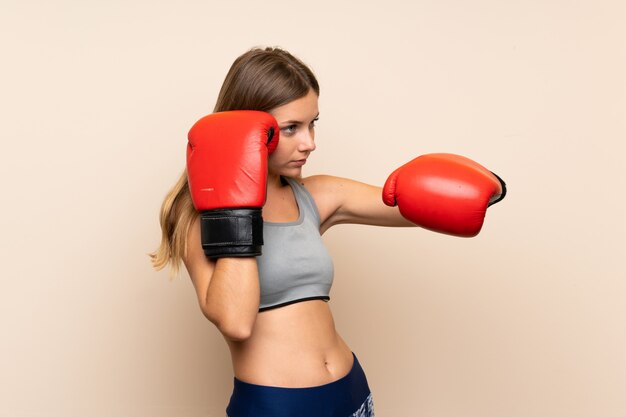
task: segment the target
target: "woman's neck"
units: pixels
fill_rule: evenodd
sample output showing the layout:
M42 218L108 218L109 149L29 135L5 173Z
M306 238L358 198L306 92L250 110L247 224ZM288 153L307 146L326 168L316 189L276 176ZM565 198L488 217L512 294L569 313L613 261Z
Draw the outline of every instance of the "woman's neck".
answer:
M267 181L267 186L268 190L271 189L278 189L283 187L284 185L284 180L282 180L280 175L274 174L268 174Z

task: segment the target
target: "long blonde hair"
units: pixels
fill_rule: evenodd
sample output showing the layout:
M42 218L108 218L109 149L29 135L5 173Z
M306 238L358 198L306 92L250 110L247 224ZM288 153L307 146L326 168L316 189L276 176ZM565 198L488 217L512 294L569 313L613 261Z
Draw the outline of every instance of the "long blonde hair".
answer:
M253 48L237 58L232 65L222 85L215 107L214 112L233 110L253 110L268 111L302 97L312 90L319 96L319 85L312 71L301 61L286 51L279 48L266 47L268 48ZM158 271L170 264L170 280L180 273L180 263L187 252L187 238L190 227L200 213L195 209L189 189L186 167L177 182L167 193L160 209L159 221L162 232L160 247L154 252L149 253L153 266Z

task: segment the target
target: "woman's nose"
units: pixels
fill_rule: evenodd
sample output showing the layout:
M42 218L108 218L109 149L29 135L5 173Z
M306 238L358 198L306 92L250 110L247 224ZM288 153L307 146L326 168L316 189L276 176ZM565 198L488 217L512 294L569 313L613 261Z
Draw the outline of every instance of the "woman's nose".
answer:
M312 152L316 147L314 139L314 131L310 130L304 133L302 139L300 143L300 149L301 151L305 151Z

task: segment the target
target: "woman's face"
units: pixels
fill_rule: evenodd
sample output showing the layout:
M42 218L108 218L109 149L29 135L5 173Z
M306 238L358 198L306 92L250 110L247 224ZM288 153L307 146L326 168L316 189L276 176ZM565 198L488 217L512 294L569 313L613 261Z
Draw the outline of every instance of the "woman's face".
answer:
M318 103L318 96L312 89L307 95L269 111L277 120L280 131L278 146L269 158L268 165L270 173L290 177L297 177L301 175L302 168L311 152L316 148L314 141L315 131L315 122L319 116Z

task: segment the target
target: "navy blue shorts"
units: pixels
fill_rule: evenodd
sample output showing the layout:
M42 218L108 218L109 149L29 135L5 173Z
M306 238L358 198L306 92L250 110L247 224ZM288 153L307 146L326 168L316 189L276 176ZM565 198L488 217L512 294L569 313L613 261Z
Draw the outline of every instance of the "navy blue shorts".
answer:
M234 389L227 410L227 417L374 417L373 401L365 374L353 352L354 362L350 372L339 380L321 386L302 388L289 388L264 386L247 383L234 378Z

